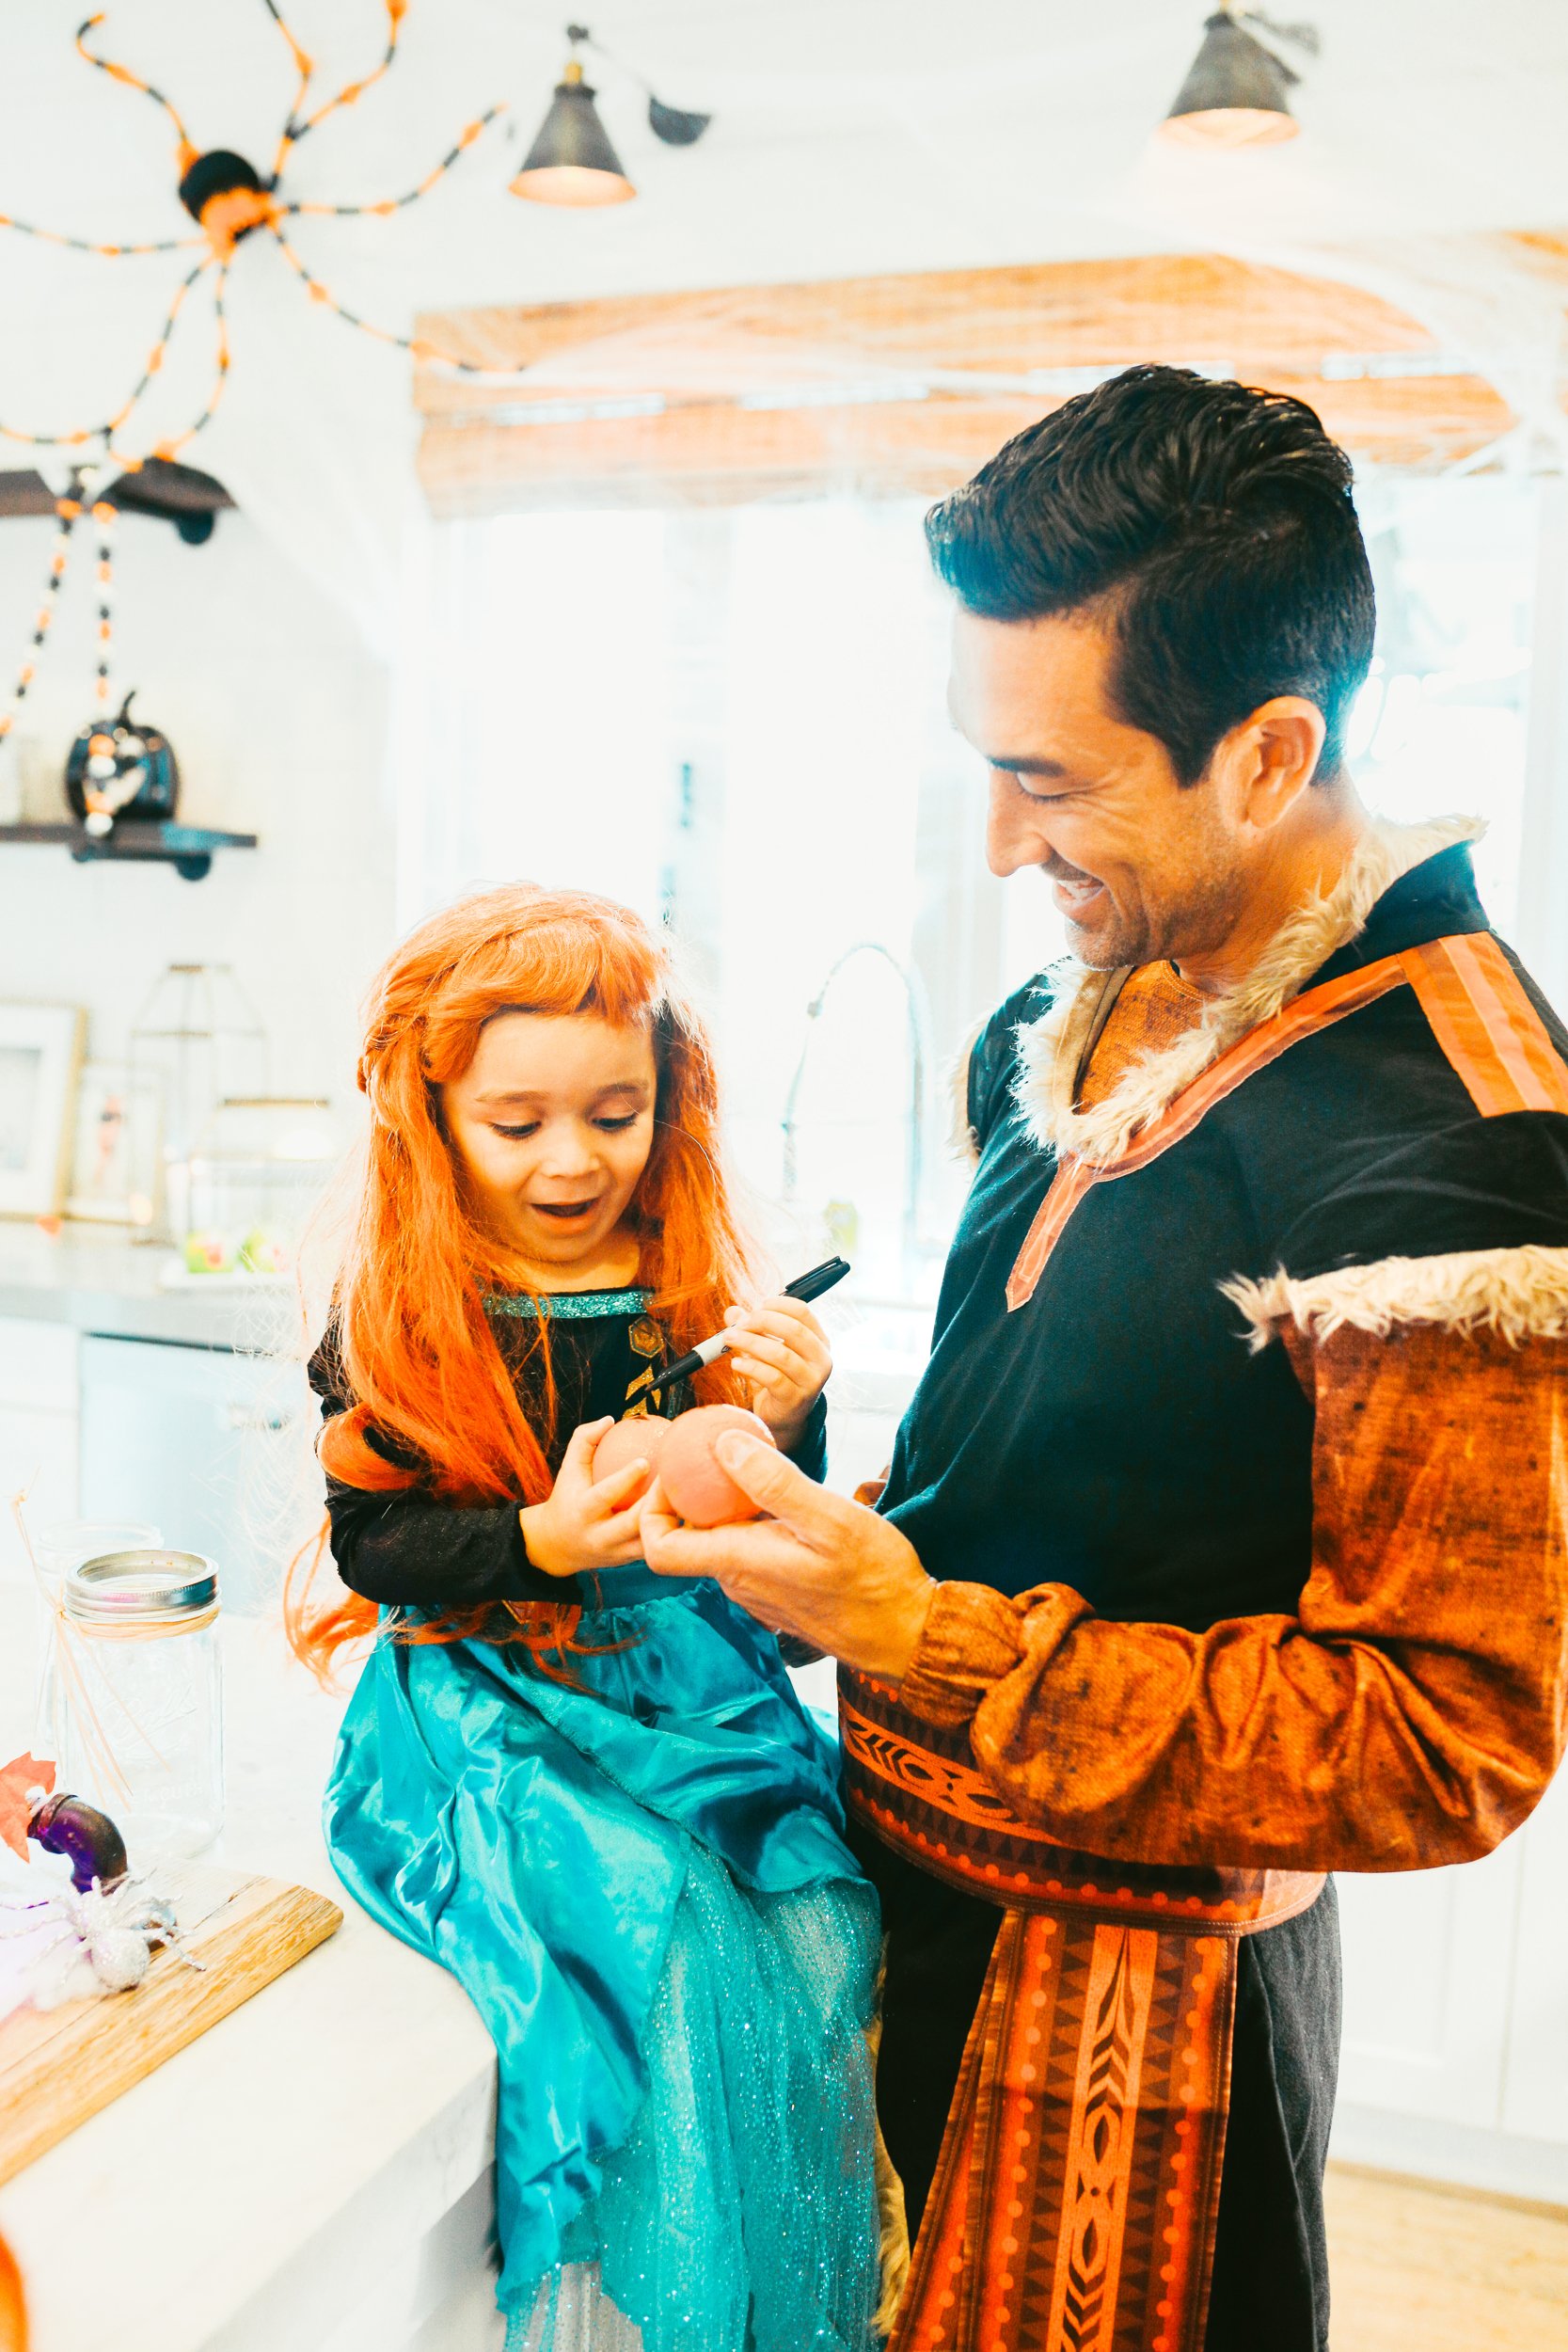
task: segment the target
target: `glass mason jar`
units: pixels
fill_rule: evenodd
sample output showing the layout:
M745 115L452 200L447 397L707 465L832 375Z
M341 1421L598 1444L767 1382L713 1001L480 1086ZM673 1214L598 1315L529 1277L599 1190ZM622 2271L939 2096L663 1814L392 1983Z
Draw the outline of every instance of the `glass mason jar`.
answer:
M84 1562L65 1576L59 1657L66 1736L56 1786L87 1798L116 1820L135 1871L158 1859L189 1856L208 1846L223 1824L223 1779L217 1577L214 1563L200 1555L161 1549L126 1549Z
M115 1552L160 1547L162 1531L154 1525L75 1519L46 1524L34 1534L32 1551L40 1581L37 1597L38 1667L34 1734L30 1744L33 1755L58 1763L64 1741L63 1694L57 1658L59 1623L65 1577L84 1561Z

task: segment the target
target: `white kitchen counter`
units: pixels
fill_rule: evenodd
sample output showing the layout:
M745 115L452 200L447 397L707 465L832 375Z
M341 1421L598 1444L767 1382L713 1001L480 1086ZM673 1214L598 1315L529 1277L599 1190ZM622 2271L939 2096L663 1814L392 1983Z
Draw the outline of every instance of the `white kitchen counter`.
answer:
M209 1290L193 1280L189 1287L166 1289L160 1280L169 1251L126 1240L114 1230L70 1225L56 1237L35 1225L0 1219L0 1315L57 1324L105 1336L267 1353L286 1351L293 1345L296 1301L292 1284L260 1284L250 1290L216 1278Z
M462 1990L354 1909L332 1876L318 1825L319 1796L342 1699L326 1697L287 1656L273 1618L225 1621L230 1819L218 1858L236 1867L297 1881L335 1897L346 1911L338 1935L0 2190L0 2221L26 2277L39 2352L481 2352L499 2343L488 2263L495 2064L489 2039ZM0 1222L0 1326L8 1327L0 1380L21 1476L30 1477L56 1425L57 1494L40 1486L37 1517L75 1512L78 1367L103 1338L260 1353L288 1345L291 1293L161 1289L158 1251L81 1232L58 1239ZM847 1488L880 1469L927 1349L930 1311L840 1297L828 1302L841 1365L832 1394L835 1484ZM0 1579L0 1757L23 1748L32 1718L33 1593L16 1560ZM188 1472L212 1485L236 1424L284 1428L230 1388L243 1368L229 1355L209 1359L214 1405ZM132 1460L107 1478L117 1517L140 1494L125 1483L146 1432L118 1391L86 1424L132 1447ZM203 1544L231 1575L244 1546L239 1525ZM171 1505L140 1502L134 1515L190 1533ZM83 1460L83 1487L102 1514L103 1465ZM807 1695L832 1707L832 1667L806 1677ZM288 1433L245 1443L286 1445Z
M449 1975L396 1943L353 1906L331 1873L316 1818L331 1740L343 1701L321 1694L269 1627L230 1622L225 1629L230 1813L218 1861L309 1884L337 1899L346 1915L336 1936L0 2189L0 2223L26 2280L37 2352L477 2352L498 2340L487 2265L495 2068L490 2041L467 1997ZM31 1715L31 1597L0 1590L0 1754L21 1748Z

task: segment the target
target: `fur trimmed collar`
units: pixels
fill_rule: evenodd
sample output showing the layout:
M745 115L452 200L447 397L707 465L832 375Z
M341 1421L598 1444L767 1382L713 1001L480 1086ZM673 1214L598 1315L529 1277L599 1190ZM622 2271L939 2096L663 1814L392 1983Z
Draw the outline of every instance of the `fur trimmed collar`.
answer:
M1055 968L1056 993L1052 1006L1037 1022L1020 1025L1016 1097L1032 1136L1044 1148L1102 1167L1119 1156L1134 1135L1248 1032L1278 1012L1323 964L1361 931L1374 905L1402 876L1447 848L1479 839L1485 826L1476 819L1453 817L1417 826L1371 823L1331 892L1314 896L1289 918L1245 979L1209 999L1198 1024L1132 1065L1104 1100L1086 1112L1073 1109L1073 1097L1083 1053L1112 976L1069 961Z

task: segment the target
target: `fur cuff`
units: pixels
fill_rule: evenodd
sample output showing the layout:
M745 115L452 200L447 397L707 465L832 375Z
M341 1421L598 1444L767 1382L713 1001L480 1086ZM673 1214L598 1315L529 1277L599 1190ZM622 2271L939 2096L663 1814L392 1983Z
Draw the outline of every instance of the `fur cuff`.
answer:
M1527 1339L1568 1339L1568 1248L1527 1245L1415 1259L1393 1257L1300 1281L1282 1269L1261 1281L1238 1277L1219 1287L1250 1325L1249 1347L1255 1353L1268 1344L1287 1319L1303 1334L1323 1342L1346 1326L1385 1337L1402 1323L1435 1326L1465 1335L1491 1329L1515 1346Z

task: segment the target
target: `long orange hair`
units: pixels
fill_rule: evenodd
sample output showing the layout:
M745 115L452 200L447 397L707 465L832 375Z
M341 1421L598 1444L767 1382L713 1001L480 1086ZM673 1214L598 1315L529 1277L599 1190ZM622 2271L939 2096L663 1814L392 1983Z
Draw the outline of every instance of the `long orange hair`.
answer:
M638 1280L677 1354L721 1326L725 1309L755 1287L756 1270L734 1216L721 1164L717 1085L709 1041L696 1013L675 985L666 954L635 913L600 897L518 884L468 897L420 925L394 952L372 987L357 1077L372 1112L363 1185L334 1287L335 1341L354 1404L325 1425L317 1452L330 1476L364 1490L395 1491L418 1485L456 1506L544 1500L553 1485L546 1454L555 1435L547 1309L533 1325L546 1426L531 1426L484 1312L485 1291L516 1285L515 1270L470 1209L443 1126L439 1090L468 1069L485 1024L505 1011L597 1015L615 1026L643 1025L652 1039L657 1073L655 1139L628 1213L641 1241ZM325 1533L294 1560L285 1591L285 1622L293 1650L324 1678L341 1647L376 1630L377 1605L351 1592L312 1597ZM532 1606L513 1611L515 1637L542 1651L569 1646L576 1611ZM490 1625L493 1612L457 1612L412 1638L453 1640ZM703 1378L707 1396L729 1394L734 1379L722 1363ZM421 1466L403 1469L369 1441L372 1430Z
M20 2271L9 2248L4 2239L0 2239L0 2352L27 2352L28 2330L24 2292Z

